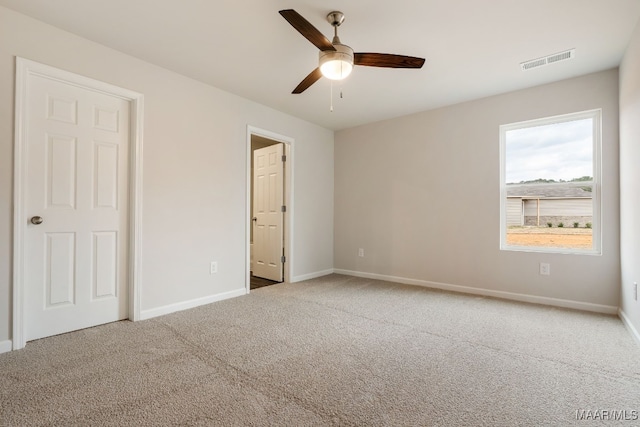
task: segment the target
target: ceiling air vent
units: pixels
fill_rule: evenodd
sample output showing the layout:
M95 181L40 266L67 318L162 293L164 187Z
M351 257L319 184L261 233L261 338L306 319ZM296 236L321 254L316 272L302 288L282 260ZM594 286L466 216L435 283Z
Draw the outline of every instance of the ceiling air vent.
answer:
M574 58L575 56L575 49L571 49L563 52L557 53L544 57L524 62L520 64L523 71L526 71L535 68Z

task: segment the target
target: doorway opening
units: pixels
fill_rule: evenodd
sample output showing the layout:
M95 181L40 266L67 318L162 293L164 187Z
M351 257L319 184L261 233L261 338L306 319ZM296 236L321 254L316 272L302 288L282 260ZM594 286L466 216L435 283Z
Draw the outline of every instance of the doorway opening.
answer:
M282 282L289 282L291 270L291 227L293 216L293 205L291 200L292 188L292 138L249 126L247 136L247 209L246 222L247 226L246 259L246 291Z

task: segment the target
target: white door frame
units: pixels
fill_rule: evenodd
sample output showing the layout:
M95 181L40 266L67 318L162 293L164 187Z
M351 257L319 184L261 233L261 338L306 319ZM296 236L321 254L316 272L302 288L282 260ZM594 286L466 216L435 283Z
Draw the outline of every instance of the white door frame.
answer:
M12 344L13 350L21 349L26 345L24 313L24 287L25 267L24 240L27 223L25 219L25 188L27 168L26 113L29 76L32 75L58 81L85 89L120 98L130 102L130 122L129 209L129 273L128 294L129 320L140 320L140 281L142 206L142 159L143 125L143 95L136 92L22 58L16 56L14 163L14 180L13 287L13 325Z
M251 197L252 176L251 167L252 150L251 149L251 136L255 135L283 143L283 151L286 156L286 160L284 166L284 202L286 209L283 228L284 238L284 254L285 258L284 269L284 282L290 282L293 262L293 220L294 216L293 195L293 150L295 139L249 125L247 127L247 155L246 178L247 182L246 193L246 205L245 222L246 226L245 251L245 283L246 293L250 293L250 258L251 254L250 237L250 227L252 226Z

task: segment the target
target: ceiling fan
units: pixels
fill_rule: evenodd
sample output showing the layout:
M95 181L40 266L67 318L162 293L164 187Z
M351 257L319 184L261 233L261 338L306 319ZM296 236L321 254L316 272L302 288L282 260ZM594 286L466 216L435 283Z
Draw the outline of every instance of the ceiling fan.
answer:
M350 73L354 65L393 68L409 68L418 69L423 66L425 59L416 57L392 54L372 53L355 53L351 47L341 43L336 30L344 22L344 14L336 10L327 15L327 20L334 28L334 34L333 41L329 41L325 36L303 17L293 9L278 11L292 26L320 50L319 57L319 66L306 77L302 81L291 93L298 94L303 92L323 76L333 80L340 80L346 78Z

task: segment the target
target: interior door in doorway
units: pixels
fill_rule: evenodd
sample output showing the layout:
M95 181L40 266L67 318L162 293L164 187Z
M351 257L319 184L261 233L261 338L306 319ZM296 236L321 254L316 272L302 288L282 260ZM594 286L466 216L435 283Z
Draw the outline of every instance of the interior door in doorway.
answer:
M128 254L128 184L130 129L129 101L68 83L37 75L29 75L25 117L27 149L25 199L26 228L24 245L25 279L24 284L25 340L32 340L127 318Z
M254 190L253 211L253 251L253 275L259 277L280 282L283 280L283 206L284 180L283 143L278 144L255 150L253 154L254 158L254 169L253 184Z

